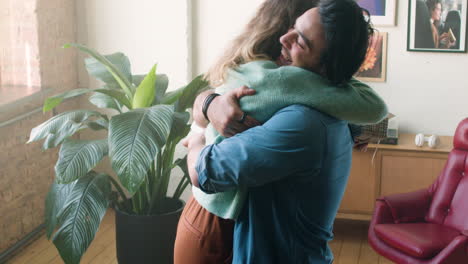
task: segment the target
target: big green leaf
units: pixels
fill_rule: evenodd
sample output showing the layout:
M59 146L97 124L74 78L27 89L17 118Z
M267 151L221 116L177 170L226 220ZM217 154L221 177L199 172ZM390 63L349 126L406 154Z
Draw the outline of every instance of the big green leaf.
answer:
M156 74L156 83L155 85L156 89L155 100L153 101L153 105L155 104L159 104L161 101L168 87L169 81L168 76L165 74ZM135 86L139 86L141 82L142 82L146 75L133 75L133 82Z
M168 141L173 141L177 143L185 137L187 136L187 135L190 131L190 125L187 125L190 115L188 112L175 112L174 114L174 118L171 129L170 136L169 135Z
M137 89L133 98L132 107L133 108L143 108L151 106L152 103L155 97L156 70L157 66L158 65L154 65L150 71L139 85Z
M99 120L92 121L87 123L87 126L93 130L97 131L99 130L108 129L109 123L106 119L97 119Z
M105 94L100 93L96 93L89 97L89 101L96 106L100 108L105 108L117 110L118 112L122 112L121 105L115 98L114 98Z
M133 85L136 87L138 87L143 80L146 76L147 75L133 75L132 78Z
M173 117L173 106L162 105L158 105L150 108L136 109L114 117L111 119L109 127L109 154L113 168L117 173L123 186L132 194L137 191L144 179L156 154L164 145L171 129Z
M153 105L157 104L161 104L160 103L165 94L168 87L169 81L167 75L163 74L158 74L156 80L156 91L155 98L153 102Z
M91 57L92 58L85 58L85 65L88 72L91 75L107 84L110 87L119 87L118 83L113 76L102 63L95 58ZM132 80L131 69L131 65L129 60L127 56L120 52L119 52L103 56L111 63L130 81Z
M58 184L54 182L50 187L49 191L46 198L45 209L45 215L46 235L49 240L57 224L57 220L58 214L62 209L67 199L73 188L76 183L76 181L69 184Z
M155 93L155 97L152 103L152 105L161 104L162 102L167 89L168 88L169 80L166 74L156 74ZM146 75L134 75L133 78L134 85L139 85L143 80L145 76Z
M59 214L59 222L62 224L53 237L53 241L65 263L70 264L79 263L82 256L94 238L101 221L105 214L109 203L108 198L111 191L110 183L107 175L91 172L87 175L80 178L74 186L67 199L63 208Z
M87 53L104 66L107 71L111 74L114 79L124 91L126 94L128 99L131 100L133 99L133 92L132 94L133 87L131 81L128 76L120 70L110 61L106 57L91 49L82 45L74 43L64 45L65 48L70 47L75 47L86 53Z
M182 112L188 108L192 106L197 94L206 88L208 88L209 83L203 79L203 75L199 75L189 83L189 84L178 89L164 94L159 101L160 104L176 104L176 112Z
M77 132L77 131L86 127L86 122L92 117L101 117L101 114L99 112L87 110L76 110L63 113L53 117L36 127L32 129L28 143L46 138L43 147L45 149L55 147L67 138Z
M77 179L84 176L96 166L108 152L108 145L106 139L102 140L78 141L80 140L66 139L63 143L60 149L59 156L55 169L57 183L62 184L66 184L76 180Z
M75 89L50 97L45 100L43 108L43 112L46 112L51 110L60 104L63 100L64 99L70 98L82 95L92 91L91 89L81 88L79 89Z
M127 106L127 108L131 109L131 105L130 101L126 98L125 93L118 90L112 89L95 89L79 88L81 89L76 89L65 92L46 99L43 107L43 111L46 112L51 110L57 106L65 99L74 97L91 92L95 92L107 95L113 98L118 102L123 105ZM107 88L108 86L104 86Z
M118 90L108 89L95 89L97 90L93 90L93 91L104 94L110 96L118 101L120 104L125 105L128 109L132 109L132 107L131 103L127 98L125 95L125 94Z
M186 86L185 86L173 91L171 91L169 92L164 95L160 102L160 104L169 104L171 105L175 103L180 97L183 93L183 89L184 90Z
M186 110L187 108L191 108L194 102L196 97L200 92L208 87L208 83L205 79L204 81L203 75L199 75L194 79L184 88L182 93L175 106L175 111L178 112L182 112Z

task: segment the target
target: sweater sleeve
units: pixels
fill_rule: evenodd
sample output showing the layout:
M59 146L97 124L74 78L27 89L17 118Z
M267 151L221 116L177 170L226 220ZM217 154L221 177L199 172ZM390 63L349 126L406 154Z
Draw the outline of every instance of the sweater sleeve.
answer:
M259 61L252 63L245 64L232 74L232 78L226 83L226 87L238 87L244 84L257 91L256 95L241 97L240 104L242 109L257 120L264 122L280 109L293 104L301 104L313 108L338 119L359 125L377 123L385 118L388 112L385 102L367 85L355 79L351 79L346 85L334 86L327 80L318 74L293 66L278 67L272 62Z
M359 122L351 122L357 124L361 123L362 124L377 123L383 120L388 114L388 109L386 104L382 98L370 87L366 84L359 81L353 78L347 84L352 90L353 97L351 97L355 104L360 104L363 109L365 109L366 113L362 112L362 114L357 121Z
M338 119L344 120L359 125L377 123L384 119L388 113L387 106L381 97L371 88L367 85L353 78L346 84L339 86L332 85L329 81L317 74L295 67L281 67L282 85L282 100L287 100L288 104L292 102L307 105L332 116ZM288 93L288 97L283 95Z

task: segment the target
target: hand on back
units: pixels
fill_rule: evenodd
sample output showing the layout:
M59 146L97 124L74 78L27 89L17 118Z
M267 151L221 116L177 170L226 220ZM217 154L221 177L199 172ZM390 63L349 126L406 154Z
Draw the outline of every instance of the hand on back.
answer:
M249 96L255 94L255 90L249 88L245 86L242 86L231 91L214 99L209 106L207 113L209 119L214 128L224 137L230 137L236 134L244 131L250 128L262 124L247 114L242 122L241 121L244 114L240 107L239 100L244 96Z

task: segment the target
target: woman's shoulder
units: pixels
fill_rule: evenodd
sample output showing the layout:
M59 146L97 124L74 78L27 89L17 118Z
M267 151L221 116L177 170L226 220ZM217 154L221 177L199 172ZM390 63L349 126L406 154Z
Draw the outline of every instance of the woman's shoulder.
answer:
M299 67L293 66L281 66L278 72L281 77L282 82L289 86L299 85L297 86L304 87L316 86L318 85L322 87L326 87L331 86L330 82L327 79L316 73Z
M271 82L274 81L269 78L273 75L277 80L280 76L279 71L280 67L272 61L264 60L258 60L250 62L246 63L239 66L234 69L231 69L228 73L227 83L234 83L238 81L242 81L246 85L255 85L259 83Z
M274 62L269 60L256 60L243 64L240 65L236 68L232 70L234 71L241 74L247 74L254 73L252 74L264 73L270 71L278 71L281 67Z
M248 75L250 74L258 76L262 76L281 75L285 78L300 77L315 79L321 79L325 80L324 78L317 74L308 70L299 67L293 66L281 66L272 61L268 60L256 60L241 65L236 68L232 70L238 74Z

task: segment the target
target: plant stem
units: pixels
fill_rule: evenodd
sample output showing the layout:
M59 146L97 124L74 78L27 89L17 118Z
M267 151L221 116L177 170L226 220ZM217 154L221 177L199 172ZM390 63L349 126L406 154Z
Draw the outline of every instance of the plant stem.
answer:
M165 192L165 186L166 178L168 177L167 172L168 167L167 163L168 157L168 153L169 153L171 148L170 143L171 142L168 142L165 149L164 149L162 161L162 172L160 180L160 182L157 195L158 199L156 200L161 201L164 196Z
M161 168L162 160L161 151L158 151L156 157L156 165L155 169L154 182L152 188L152 194L149 208L149 212L150 214L153 210L157 201L158 194L158 190L160 186L161 174L162 169Z
M146 196L146 203L149 205L151 201L151 193L150 186L152 186L152 179L151 181L153 174L154 176L154 160L151 164L150 169L146 176L147 177L147 181L145 186Z
M173 195L173 198L178 199L179 199L185 189L190 183L186 178L187 177L183 177L179 183L179 184L176 190Z
M181 190L179 195L177 197L173 197L179 199L181 195L182 195L184 190L185 190L187 186L191 184L191 183L192 182L189 181L185 182Z
M136 192L131 199L133 207L133 210L135 214L138 214L139 212L139 207L138 196Z
M176 195L179 191L180 193L180 190L185 181L185 178L182 178L179 182L179 183L175 191L174 192L173 197L174 199Z
M121 197L123 201L127 211L128 209L129 211L128 205L128 201L129 201L120 185L119 184L112 176L109 176L110 179L112 184L114 185Z
M164 166L163 165L164 170L161 187L160 199L163 199L166 195L167 197L167 192L171 174L173 161L174 154L175 150L175 146L174 142L169 142L168 147L165 151Z
M138 190L136 194L138 197L139 210L138 214L141 214L144 208L143 199L144 199L143 195L144 191L144 186L141 186L139 192Z
M152 199L154 192L153 185L154 187L154 182L156 181L155 176L156 178L156 171L155 162L157 161L152 161L150 171L148 175L147 195L147 200L149 205L148 207L147 214L149 215L151 214L152 204Z
M142 207L141 205L142 212L147 210L148 208L149 203L150 199L149 192L149 178L148 176L150 173L151 168L150 168L145 176L144 180L140 189L141 201Z
M173 166L172 166L175 148L175 145L173 141L169 141L164 148L162 155L158 153L157 159L157 163L158 176L155 181L154 189L151 200L150 205L150 211L157 210L160 204L156 205L156 203L161 201L167 196L167 192L170 178L170 174L172 170Z

